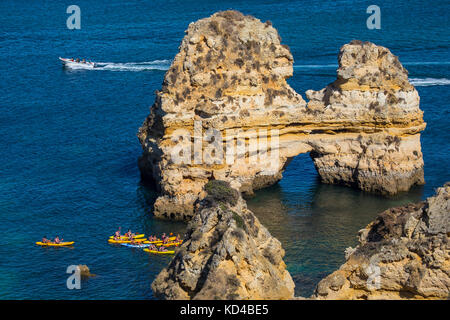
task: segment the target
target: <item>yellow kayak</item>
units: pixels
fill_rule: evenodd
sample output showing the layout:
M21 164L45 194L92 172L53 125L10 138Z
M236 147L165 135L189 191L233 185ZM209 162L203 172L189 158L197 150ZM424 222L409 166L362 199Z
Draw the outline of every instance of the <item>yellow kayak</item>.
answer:
M63 242L56 244L58 243L50 243L36 242L36 245L45 246L53 246L57 247L64 246L70 246L74 244L73 240L72 242Z
M142 243L147 244L155 244L162 243L162 240L149 241L147 240Z
M165 247L178 246L182 244L182 241L178 241L180 242L171 242L163 244L164 243L157 243L156 246L163 246Z
M138 238L142 238L146 235L144 234L137 234L133 237L136 239ZM122 235L121 234L120 238L125 240L129 238L128 236ZM113 236L108 237L111 239L112 239L115 237Z
M143 243L147 244L156 244L164 242L160 239L152 241L148 241L148 240ZM170 240L168 241L173 241L177 238L173 236L174 237L169 237L168 239Z
M125 243L130 243L133 241L129 240L120 240L108 239L108 242L111 243L118 243L116 244ZM134 242L141 242L145 243L146 239L144 238L140 239L135 239Z
M142 249L146 252L152 253L155 254L173 254L176 252L174 251L161 251L151 250L147 248L144 248L146 249Z

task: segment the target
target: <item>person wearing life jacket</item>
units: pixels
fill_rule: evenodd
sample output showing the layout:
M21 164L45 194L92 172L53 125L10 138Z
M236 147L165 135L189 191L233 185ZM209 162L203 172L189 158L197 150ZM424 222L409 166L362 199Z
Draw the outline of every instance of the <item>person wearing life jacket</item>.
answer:
M125 234L129 239L133 239L135 235L135 234L132 233L130 228L126 234Z

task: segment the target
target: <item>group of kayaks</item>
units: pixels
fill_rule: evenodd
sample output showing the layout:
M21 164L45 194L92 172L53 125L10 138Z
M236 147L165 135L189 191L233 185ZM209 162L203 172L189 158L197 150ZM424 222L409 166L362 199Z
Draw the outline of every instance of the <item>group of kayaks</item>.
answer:
M110 236L107 243L115 244L119 244L127 247L136 248L142 248L146 252L163 255L174 254L176 250L170 250L164 249L164 251L160 251L161 246L165 248L172 247L177 247L182 244L182 240L177 241L177 237L173 236L167 237L165 240L152 238L152 240L145 238L145 234L133 234L130 239L127 235L115 236ZM50 242L44 242L40 241L35 243L40 246L59 247L66 247L71 246L76 242L63 242L57 243L49 241Z
M173 236L171 237L167 237L166 240L159 239L153 240L146 239L144 234L138 234L134 235L132 239L126 236L120 236L119 240L116 236L111 236L108 240L109 243L115 244L119 244L123 246L134 248L140 248L147 252L155 254L164 254L162 255L170 254L174 254L176 250L169 250L165 249L161 250L161 247L165 248L172 247L177 247L182 244L182 240L177 241L177 237Z

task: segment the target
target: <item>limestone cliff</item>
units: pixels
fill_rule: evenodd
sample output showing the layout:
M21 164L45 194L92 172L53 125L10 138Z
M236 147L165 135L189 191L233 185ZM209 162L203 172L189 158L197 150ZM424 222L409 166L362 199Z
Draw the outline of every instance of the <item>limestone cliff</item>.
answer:
M450 291L450 245L449 241L450 229L450 182L443 187L438 188L435 195L420 203L387 210L379 215L376 220L360 231L360 244L354 249L350 248L346 249L347 261L341 267L319 283L313 297L319 299L448 299Z
M368 42L354 41L341 47L339 55L339 67L337 71L337 80L320 91L309 90L305 93L309 99L308 110L314 113L315 121L322 123L323 130L329 130L335 133L335 137L329 137L321 140L322 148L317 145L311 155L323 182L332 183L340 183L355 186L363 190L379 192L385 194L394 194L400 191L407 191L413 184L424 184L423 163L420 142L420 133L425 127L419 104L419 96L416 90L408 81L408 74L399 61L388 49Z
M293 298L294 290L294 284L283 260L284 252L279 241L272 237L267 230L247 208L239 193L223 181L211 181L206 186L209 195L198 203L196 213L189 223L185 241L168 267L162 270L153 283L152 287L157 297L167 299L288 299Z
M156 100L138 135L143 148L143 154L139 161L142 177L156 181L161 196L155 201L155 216L189 220L194 211L193 204L200 196L204 185L211 179L228 180L233 187L246 194L252 194L254 190L277 182L290 159L301 153L309 152L323 181L327 183L342 183L369 191L391 194L409 189L411 185L423 183L423 163L420 145L420 133L425 127L419 107L419 96L407 78L407 73L398 60L388 49L370 43L354 42L341 47L337 80L319 92L307 91L309 104L287 84L286 79L293 75L293 58L287 46L281 44L279 35L269 22L263 23L258 19L233 11L224 11L190 24L176 56L164 79L162 90L156 93Z

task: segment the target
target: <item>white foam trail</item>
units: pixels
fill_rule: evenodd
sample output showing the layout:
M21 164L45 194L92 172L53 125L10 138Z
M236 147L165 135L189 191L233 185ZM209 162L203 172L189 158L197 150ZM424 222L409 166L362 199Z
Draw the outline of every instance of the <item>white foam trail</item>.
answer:
M98 67L95 68L95 70L124 71L141 71L156 70L160 70L164 71L169 69L172 60L153 60L155 61L141 62L115 63L109 62L100 62L96 63Z
M442 78L438 79L434 78L422 78L424 79L418 78L410 78L409 80L413 86L435 86L446 85L450 85L450 79Z
M123 71L134 72L154 70L161 70L163 71L168 70L172 61L170 60L153 60L155 61L141 62L129 62L125 63L103 62L96 62L96 68L89 67L91 66L76 63L67 65L65 66L71 69L79 69L94 70L98 71L102 70L113 71Z

